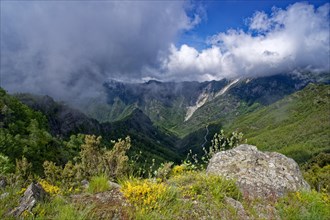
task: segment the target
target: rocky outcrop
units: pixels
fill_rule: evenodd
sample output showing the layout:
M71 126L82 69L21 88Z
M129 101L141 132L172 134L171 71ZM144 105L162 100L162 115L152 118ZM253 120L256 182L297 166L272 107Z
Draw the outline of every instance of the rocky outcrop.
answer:
M20 205L14 209L8 214L16 217L20 216L24 211L31 211L38 201L40 201L44 200L47 194L40 184L38 183L31 183L28 187L24 193L24 194L20 201Z
M257 150L257 147L244 144L233 149L217 153L211 159L207 168L207 173L219 174L228 178L232 178L237 179L237 183L244 196L247 196L253 198L268 198L272 197L276 198L281 196L285 193L291 191L296 191L300 189L311 189L303 178L297 163L292 159L278 153L272 152L262 152Z

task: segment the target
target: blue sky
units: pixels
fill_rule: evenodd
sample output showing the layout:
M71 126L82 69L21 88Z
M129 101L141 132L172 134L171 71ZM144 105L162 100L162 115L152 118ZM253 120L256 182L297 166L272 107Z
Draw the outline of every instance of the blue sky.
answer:
M206 41L207 37L211 36L220 32L225 32L230 29L242 29L247 31L246 19L250 17L257 11L263 11L270 15L272 7L284 8L299 1L293 0L215 0L211 1L196 1L201 4L205 11L206 17L193 29L182 34L176 43L177 47L182 44L187 44L194 47L199 49L203 49L207 47ZM328 0L315 0L311 1L301 1L303 2L307 2L314 5L315 7L319 7L319 6L329 2Z
M104 81L111 79L133 82L141 82L152 79L164 81L200 81L219 80L224 78L233 79L287 73L298 74L305 71L316 72L330 72L330 30L329 26L330 6L329 1L321 0L305 2L276 0L234 1L224 0L216 1L46 1L0 1L0 24L1 86L11 92L29 92L49 95L56 97L70 99L85 93L94 94Z

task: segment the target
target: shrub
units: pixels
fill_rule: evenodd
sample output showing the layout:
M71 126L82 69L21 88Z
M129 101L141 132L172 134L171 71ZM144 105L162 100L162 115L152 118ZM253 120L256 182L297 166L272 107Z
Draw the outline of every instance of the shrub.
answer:
M124 195L128 200L137 210L141 214L150 212L155 211L159 211L168 208L176 199L176 192L172 188L168 186L164 183L155 182L149 179L141 180L133 179L135 180L128 180L123 182L121 190Z
M173 167L172 172L173 175L177 175L184 174L182 173L186 170L186 166L183 164L179 165L177 165Z
M110 178L116 178L122 176L126 174L128 170L128 157L125 153L131 148L131 141L129 137L126 137L125 140L120 139L116 142L113 141L114 145L111 150L107 150L101 147L101 136L97 137L93 135L85 135L85 144L81 145L80 160L80 167L85 177L89 177L99 175L104 173Z
M46 180L53 184L57 184L57 182L62 176L62 168L58 166L53 162L49 161L44 161L43 165L45 177L46 177Z
M8 157L0 153L0 175L8 173L14 170L14 166L10 161Z
M119 139L117 142L113 142L114 146L110 151L101 146L101 137L97 137L93 135L86 135L84 144L81 147L81 151L75 163L69 161L63 168L57 165L53 162L45 161L43 165L44 167L44 173L47 181L50 183L62 187L64 193L69 193L73 190L79 190L81 180L103 175L108 179L113 179L124 176L128 173L128 168L129 166L128 161L129 159L126 153L131 146L130 138L128 136L123 140Z
M43 188L49 195L54 196L60 194L61 194L61 192L60 188L49 183L45 180L41 179L38 181Z
M220 130L220 132L215 134L212 141L212 145L207 153L208 158L210 158L215 154L221 151L227 150L239 145L242 142L243 138L243 133L239 133L235 131L233 132L228 136L227 137L224 133L224 130Z
M16 169L15 173L16 177L22 181L27 181L32 180L32 163L29 163L27 159L23 156L21 160L16 159Z
M166 163L162 163L160 167L154 172L156 178L161 179L163 181L164 181L169 178L171 172L171 168L173 164L173 162L168 162Z
M103 156L104 160L103 159L104 163L105 171L110 178L116 178L124 176L128 171L128 163L129 159L127 155L126 154L129 149L130 149L131 145L131 141L130 137L126 137L124 140L120 139L116 142L113 142L114 146L110 151L106 151Z
M87 191L91 193L95 193L102 192L106 191L110 189L110 187L107 176L103 175L98 176L92 177Z

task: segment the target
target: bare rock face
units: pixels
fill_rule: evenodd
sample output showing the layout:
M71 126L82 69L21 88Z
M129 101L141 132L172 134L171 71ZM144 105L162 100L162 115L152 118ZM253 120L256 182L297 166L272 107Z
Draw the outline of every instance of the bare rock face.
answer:
M20 201L20 205L11 211L9 214L15 216L15 217L19 217L25 210L31 211L38 201L40 201L44 200L47 194L40 184L38 183L31 183L28 187L24 193L24 194Z
M253 198L270 198L272 197L277 198L290 191L296 191L303 188L308 190L311 188L303 178L298 165L294 160L276 152L262 152L257 150L257 147L251 145L243 144L233 149L217 153L211 159L207 168L207 173L219 174L228 178L232 178L237 179L237 183L243 194L244 195Z

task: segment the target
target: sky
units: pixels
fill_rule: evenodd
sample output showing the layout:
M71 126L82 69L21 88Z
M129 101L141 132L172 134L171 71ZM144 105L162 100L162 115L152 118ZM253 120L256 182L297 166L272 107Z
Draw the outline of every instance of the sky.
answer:
M298 73L304 71L320 72L324 71L329 72L330 64L329 12L330 8L329 1L319 0L302 2L278 0L276 1L222 0L218 1L0 1L0 46L1 64L0 68L1 86L10 92L28 92L40 94L47 94L60 99L73 99L78 96L96 96L104 82L111 79L129 82L141 82L153 79L163 81L200 81L219 80L225 78L231 79L261 76L283 73Z

